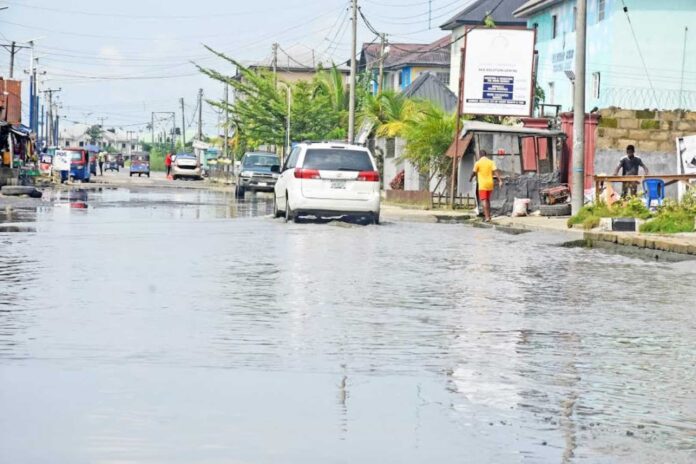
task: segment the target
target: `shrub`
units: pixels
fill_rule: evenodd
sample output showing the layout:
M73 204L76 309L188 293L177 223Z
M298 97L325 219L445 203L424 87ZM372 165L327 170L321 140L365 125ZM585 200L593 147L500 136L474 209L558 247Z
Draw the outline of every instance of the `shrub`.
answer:
M652 216L650 211L639 197L633 197L617 202L611 205L604 203L599 203L585 206L580 210L578 214L568 219L568 226L581 225L586 229L591 229L598 226L601 218L608 217L612 218L625 217L631 217L643 219L647 219Z

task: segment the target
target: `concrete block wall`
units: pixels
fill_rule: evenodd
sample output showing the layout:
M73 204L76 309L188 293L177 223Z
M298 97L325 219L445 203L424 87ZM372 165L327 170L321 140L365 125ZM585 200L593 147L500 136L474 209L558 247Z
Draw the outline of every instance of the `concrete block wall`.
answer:
M676 153L675 138L696 134L696 112L678 111L629 110L611 107L600 110L601 117L598 125L597 150L625 150L627 145L635 145L638 152Z
M620 159L624 156L627 145L634 145L638 156L644 161L652 174L672 174L677 172L676 138L696 134L696 112L678 111L629 110L617 108L600 109L600 117L597 134L597 147L595 155L594 166L596 174L613 174ZM677 186L668 186L665 192L667 197L677 198ZM621 184L615 183L614 188L620 192Z

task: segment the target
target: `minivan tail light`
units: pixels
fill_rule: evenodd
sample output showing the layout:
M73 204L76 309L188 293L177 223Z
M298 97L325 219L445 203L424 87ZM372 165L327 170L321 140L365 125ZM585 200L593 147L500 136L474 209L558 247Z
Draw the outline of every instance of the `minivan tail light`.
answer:
M357 180L361 181L374 182L378 182L380 181L380 177L379 172L375 171L361 171L358 175Z
M300 179L320 179L320 174L319 170L311 169L295 169L294 173L294 177Z

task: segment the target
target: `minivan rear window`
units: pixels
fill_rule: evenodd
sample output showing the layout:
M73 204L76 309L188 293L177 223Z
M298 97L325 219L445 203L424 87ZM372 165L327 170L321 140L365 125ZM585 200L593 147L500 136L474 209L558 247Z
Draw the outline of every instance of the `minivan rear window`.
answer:
M303 168L330 171L373 171L374 169L370 157L366 151L358 150L334 149L320 149L308 149L304 159Z

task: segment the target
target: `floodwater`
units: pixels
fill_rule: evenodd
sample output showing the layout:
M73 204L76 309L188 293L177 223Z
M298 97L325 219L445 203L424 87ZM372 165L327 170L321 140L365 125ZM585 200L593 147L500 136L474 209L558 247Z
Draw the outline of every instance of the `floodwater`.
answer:
M270 218L271 203L254 198L236 206L231 196L203 191L172 190L152 191L105 190L54 194L55 205L0 215L0 222L29 223L36 233L0 233L0 462L5 463L496 463L683 463L696 462L696 266L693 262L657 263L595 250L560 247L563 237L538 233L516 235L462 225L395 223L373 226L334 224L288 224Z

